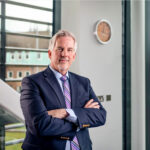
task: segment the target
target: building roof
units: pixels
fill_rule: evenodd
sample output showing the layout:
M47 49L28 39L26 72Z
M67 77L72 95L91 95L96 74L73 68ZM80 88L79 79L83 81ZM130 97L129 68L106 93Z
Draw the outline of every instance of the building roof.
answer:
M1 105L0 106L0 126L9 124L14 123L20 122L20 121L17 116L16 116L11 112Z
M0 79L0 124L5 124L5 125L9 123L24 122L24 118L21 110L20 103L20 94Z

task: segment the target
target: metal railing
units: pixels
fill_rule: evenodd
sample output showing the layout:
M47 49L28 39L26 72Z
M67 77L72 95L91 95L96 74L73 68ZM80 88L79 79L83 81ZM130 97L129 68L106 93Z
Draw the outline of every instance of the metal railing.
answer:
M16 144L21 143L24 141L24 138L11 140L5 142L5 131L9 131L9 130L18 128L23 127L24 127L24 124L22 123L18 124L17 124L2 126L0 126L0 150L5 150L5 146L12 145Z
M20 139L17 139L5 142L5 146L14 145L15 144L22 143L24 140L24 138Z
M24 124L23 123L19 123L19 124L5 125L5 130L7 130L17 128L24 127Z

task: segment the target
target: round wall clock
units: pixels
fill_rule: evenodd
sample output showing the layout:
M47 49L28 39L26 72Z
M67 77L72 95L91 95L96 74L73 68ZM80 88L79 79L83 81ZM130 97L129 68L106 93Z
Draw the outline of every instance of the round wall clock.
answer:
M112 28L110 22L104 19L101 19L96 25L96 33L95 31L96 35L96 36L98 40L101 44L106 44L111 40L112 34Z

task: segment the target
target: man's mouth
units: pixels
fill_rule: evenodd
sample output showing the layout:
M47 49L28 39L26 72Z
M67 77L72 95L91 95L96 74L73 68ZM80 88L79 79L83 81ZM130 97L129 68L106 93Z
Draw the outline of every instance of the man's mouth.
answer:
M66 59L61 59L58 61L63 62L68 62L70 60Z

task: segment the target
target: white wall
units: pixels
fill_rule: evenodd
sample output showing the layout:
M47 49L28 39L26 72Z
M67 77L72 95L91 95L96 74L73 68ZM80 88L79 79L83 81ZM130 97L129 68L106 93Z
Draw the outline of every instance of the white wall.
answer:
M91 136L93 143L93 150L122 150L122 8L121 1L106 1L94 0L96 1L88 0L62 0L62 16L62 20L61 25L62 29L68 29L76 35L79 45L76 62L72 66L71 70L84 76L89 77L92 83L93 88L97 95L104 95L111 94L113 100L101 102L107 111L107 122L105 126L96 128L90 129ZM100 19L106 19L110 21L112 26L113 34L112 39L110 43L106 45L102 45L98 42L93 34L96 21Z

